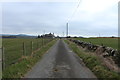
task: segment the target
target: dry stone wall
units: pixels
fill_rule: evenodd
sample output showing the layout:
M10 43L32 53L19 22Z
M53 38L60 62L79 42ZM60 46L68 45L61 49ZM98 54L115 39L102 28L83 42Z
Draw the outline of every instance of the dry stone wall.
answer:
M120 51L116 50L118 49L113 49L113 48L99 45L95 45L91 43L85 42L79 40L69 39L71 41L75 43L83 48L85 48L90 51L92 51L103 56L104 57L110 57L111 56L117 65L118 64L120 67Z

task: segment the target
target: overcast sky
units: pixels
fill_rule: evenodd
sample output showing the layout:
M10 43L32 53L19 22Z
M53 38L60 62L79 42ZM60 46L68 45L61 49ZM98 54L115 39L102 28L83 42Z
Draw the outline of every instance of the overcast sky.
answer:
M63 36L63 32L65 37L66 33L66 24L68 21L69 25L69 35L72 36L113 36L117 36L118 34L118 1L120 0L81 0L80 4L77 10L75 11L75 10L78 4L78 2L6 2L2 4L2 33L5 34L27 34L34 35L43 34L44 32L47 33L52 32L50 33L55 33L56 35ZM75 13L73 16L74 17L71 17L74 11L76 12Z

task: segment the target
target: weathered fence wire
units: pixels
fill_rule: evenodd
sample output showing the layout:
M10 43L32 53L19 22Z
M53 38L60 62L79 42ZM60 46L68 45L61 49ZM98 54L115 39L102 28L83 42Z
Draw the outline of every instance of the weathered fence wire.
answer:
M51 41L53 40L51 39L41 39L43 40L39 42L38 40L36 43L33 41L32 40L28 46L26 42L22 42L22 49L21 47L22 51L22 54L20 58L23 56L30 56L32 55L34 51L38 49L43 47L45 45ZM10 62L12 63L6 64L5 65L6 59L5 61L5 56L6 52L5 51L5 47L0 48L2 49L2 69L4 70L6 67L7 64L7 67L13 64L14 63L18 62L19 59L17 59L13 61ZM30 52L28 50L31 49ZM41 43L41 44L40 45L40 43ZM28 48L29 46L29 49ZM29 52L29 55L28 54ZM11 58L12 58L12 57L11 56Z

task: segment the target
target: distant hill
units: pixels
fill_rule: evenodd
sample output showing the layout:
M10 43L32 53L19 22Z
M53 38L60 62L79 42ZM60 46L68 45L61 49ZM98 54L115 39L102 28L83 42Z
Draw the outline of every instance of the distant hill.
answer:
M24 34L0 34L0 38L37 38L37 36L33 36Z

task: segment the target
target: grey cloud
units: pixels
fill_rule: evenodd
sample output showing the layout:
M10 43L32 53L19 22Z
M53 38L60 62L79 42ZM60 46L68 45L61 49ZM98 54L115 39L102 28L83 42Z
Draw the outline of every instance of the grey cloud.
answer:
M61 2L52 3L42 2L38 3L34 2L30 3L25 3L26 2L22 3L5 3L3 6L3 33L21 33L42 34L45 29L46 33L50 32L54 32L57 34L61 34L66 31L66 24L67 20L71 15L74 10L76 3L65 3ZM115 34L115 36L117 32L115 31L117 30L116 26L117 22L116 23L117 19L115 16L109 17L112 15L108 15L108 12L110 12L110 14L117 14L116 11L116 7L112 8L114 9L110 8L108 11L94 15L94 17L88 20L86 17L83 22L82 19L77 21L71 21L69 27L69 31L71 35L83 35L81 34L88 35L96 35L99 33L110 35ZM105 31L109 29L109 33ZM76 14L76 16L80 15L81 14ZM113 27L114 25L115 27L115 28ZM78 18L79 20L79 17Z

